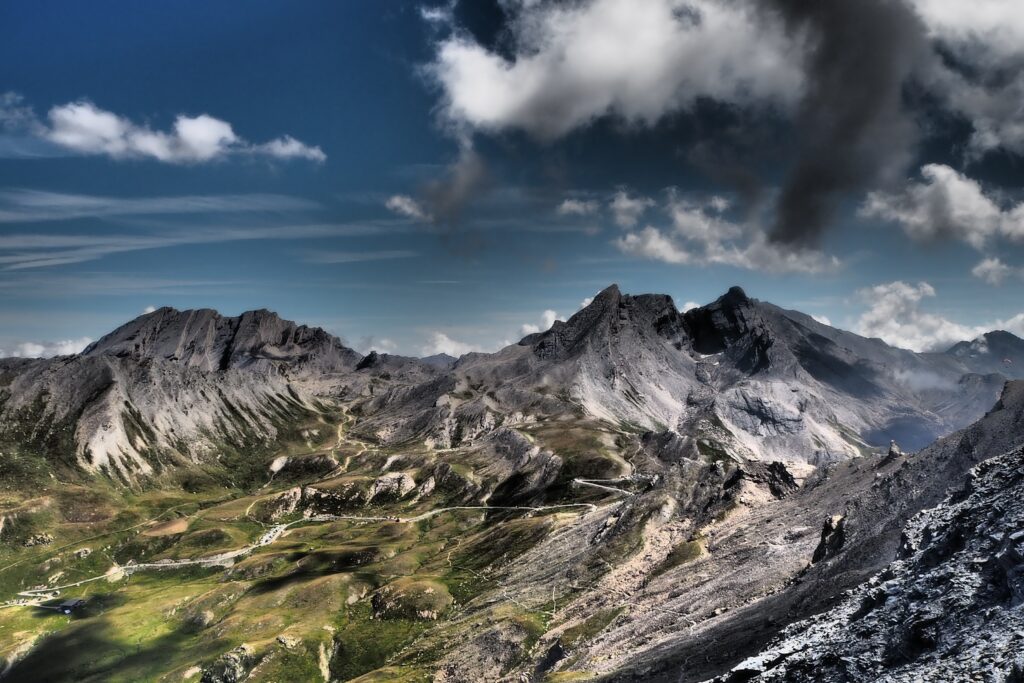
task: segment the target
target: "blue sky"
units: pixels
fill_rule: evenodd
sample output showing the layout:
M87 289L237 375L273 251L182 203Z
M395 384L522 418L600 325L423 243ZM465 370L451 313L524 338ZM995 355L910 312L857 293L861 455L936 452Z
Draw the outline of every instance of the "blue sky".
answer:
M736 283L758 298L827 318L834 324L916 348L937 347L997 325L1021 332L1022 237L1020 113L998 103L1024 90L1024 80L967 78L986 65L1019 57L1024 31L1007 2L982 0L1010 12L1004 22L971 16L937 0L907 0L907 31L919 30L931 49L942 43L948 63L918 58L900 76L898 102L885 102L886 80L852 48L847 58L866 86L832 101L790 23L813 19L757 14L772 2L732 15L719 0L652 0L643 12L627 12L623 0L590 0L570 6L513 0L452 4L352 0L344 2L226 2L8 2L0 17L0 353L26 355L72 350L153 306L208 307L229 314L264 307L301 322L323 326L356 346L410 354L497 348L557 315L563 319L612 281L629 293L664 292L683 303L707 303ZM797 197L800 216L814 214L813 193L799 178L804 165L837 179L822 216L786 223L779 208L788 192ZM836 137L831 119L858 96L889 114L859 121L854 134ZM637 47L640 34L659 48ZM843 35L820 37L842 47ZM911 101L911 81L924 94Z

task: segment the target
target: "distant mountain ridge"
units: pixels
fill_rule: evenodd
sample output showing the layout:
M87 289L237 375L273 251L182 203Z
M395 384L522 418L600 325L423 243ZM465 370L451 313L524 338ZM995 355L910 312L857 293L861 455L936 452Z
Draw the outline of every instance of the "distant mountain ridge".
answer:
M264 309L229 318L209 309L180 311L165 307L131 321L99 339L78 356L31 361L12 359L0 361L0 439L36 442L58 424L67 432L85 469L120 468L123 476L149 475L178 460L201 461L226 439L271 442L290 413L311 413L330 403L360 415L354 429L363 437L391 445L414 440L445 448L486 436L495 429L566 416L584 416L626 429L680 434L685 448L726 453L734 458L818 464L852 457L894 439L913 450L980 417L995 401L1006 378L1022 376L1024 342L1007 332L994 332L941 353L918 354L824 325L808 316L753 299L736 286L711 304L681 313L666 294L625 295L613 284L575 315L497 352L417 359L373 353L364 357L324 330L287 321Z
M426 437L439 445L451 445L455 434L464 439L530 415L550 417L576 411L613 424L654 431L671 430L691 438L695 449L718 443L737 457L818 463L854 456L871 447L885 447L893 437L913 450L978 418L995 402L1006 378L1020 376L1013 365L991 373L989 364L951 354L919 354L821 324L809 316L752 299L737 286L709 305L681 313L666 295L624 295L613 284L575 315L496 353L464 355L450 373L449 381L412 392L400 388L377 396L365 406L364 434L389 441Z

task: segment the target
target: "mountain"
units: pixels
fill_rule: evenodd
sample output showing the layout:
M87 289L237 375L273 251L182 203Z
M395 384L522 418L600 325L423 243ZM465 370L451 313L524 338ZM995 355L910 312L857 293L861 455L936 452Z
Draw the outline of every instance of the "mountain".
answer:
M209 372L265 365L286 370L292 374L311 374L326 375L351 371L362 358L360 354L342 345L341 341L321 329L298 325L266 310L248 311L237 317L225 317L210 309L180 311L165 307L131 321L95 342L83 351L82 356L110 356L140 359L162 359L184 366Z
M494 354L469 353L457 361L444 355L422 360L375 353L363 357L321 329L297 325L263 309L228 318L208 309L182 311L166 307L135 319L93 343L79 357L4 364L0 413L6 438L74 450L85 470L116 472L122 480L151 475L179 462L201 462L223 445L272 444L287 422L321 411L320 401L341 402L361 418L355 430L368 439L394 444L418 440L443 448L481 439L497 426L511 427L565 415L582 416L631 431L671 431L685 436L692 448L723 452L736 459L821 464L853 457L894 440L913 450L977 418L994 402L1005 378L1018 376L1024 364L1012 364L1024 342L1006 333L993 333L943 354L917 354L820 324L804 314L762 303L735 287L711 304L681 314L665 295L624 296L613 284L575 315Z
M1022 371L1021 367L1024 363L1024 341L1009 332L999 330L986 333L971 341L961 341L945 352L976 372L1001 373L1019 376Z
M680 314L670 297L659 295L624 296L613 284L576 315L495 354L466 354L443 381L414 390L399 388L364 405L364 435L393 442L422 437L440 445L451 445L456 431L464 438L485 432L488 424L510 425L531 419L575 412L630 429L678 432L744 459L777 460L818 464L856 456L872 447L885 447L893 439L914 450L978 418L994 403L1006 377L1019 377L1017 366L1003 366L998 374L949 354L919 354L823 325L806 315L752 299L736 287L709 305Z
M352 373L361 356L321 329L297 325L267 311L250 311L238 317L224 317L209 309L186 311L163 308L133 320L92 344L81 355L30 361L4 361L0 366L0 438L52 456L51 460L64 471L100 472L125 483L222 458L228 450L236 455L277 442L297 424L324 410L303 380L320 387L332 377Z

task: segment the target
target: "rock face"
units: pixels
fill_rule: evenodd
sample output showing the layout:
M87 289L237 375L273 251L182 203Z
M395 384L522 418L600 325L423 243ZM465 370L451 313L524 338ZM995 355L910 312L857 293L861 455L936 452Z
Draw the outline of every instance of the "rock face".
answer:
M968 485L938 506L918 515L907 525L897 560L853 591L837 608L787 628L781 638L760 654L741 663L718 681L784 681L813 680L826 682L877 681L962 681L971 680L1017 681L1024 675L1024 452L1020 448L983 463L971 471Z
M202 671L201 683L238 683L246 678L255 661L253 648L247 644L243 644L222 656L210 666Z
M184 366L210 371L258 365L267 360L292 372L327 374L352 370L360 360L360 355L320 328L313 328L287 321L267 310L249 311L237 317L227 317L209 309L179 311L165 307L130 322L98 340L83 351L83 357L107 355L140 359L164 359Z

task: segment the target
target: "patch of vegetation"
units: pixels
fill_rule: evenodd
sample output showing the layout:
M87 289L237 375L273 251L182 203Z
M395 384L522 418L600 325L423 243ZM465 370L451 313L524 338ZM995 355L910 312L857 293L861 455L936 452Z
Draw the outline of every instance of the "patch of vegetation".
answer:
M696 442L698 452L708 461L712 463L719 462L727 463L733 461L729 453L720 443L704 438L699 438Z
M680 543L673 548L662 563L655 569L652 575L657 576L667 572L674 568L693 561L704 555L706 551L703 539L698 537L694 539Z
M350 680L384 667L391 656L397 653L430 626L430 622L414 619L374 619L371 603L364 600L350 607L344 617L343 624L335 636L336 651L331 663L331 675L341 680Z
M625 607L618 607L599 611L580 624L566 629L558 639L564 648L568 649L577 643L589 640L605 629L609 624L624 611Z
M470 539L468 543L463 543L457 552L452 554L452 562L455 567L482 571L505 563L527 551L545 538L551 528L550 520L542 518L526 518L511 520L495 525Z
M449 610L454 601L445 584L435 580L413 577L406 577L392 582L379 589L374 595L371 601L376 618L393 619L399 618L408 619L435 620Z

